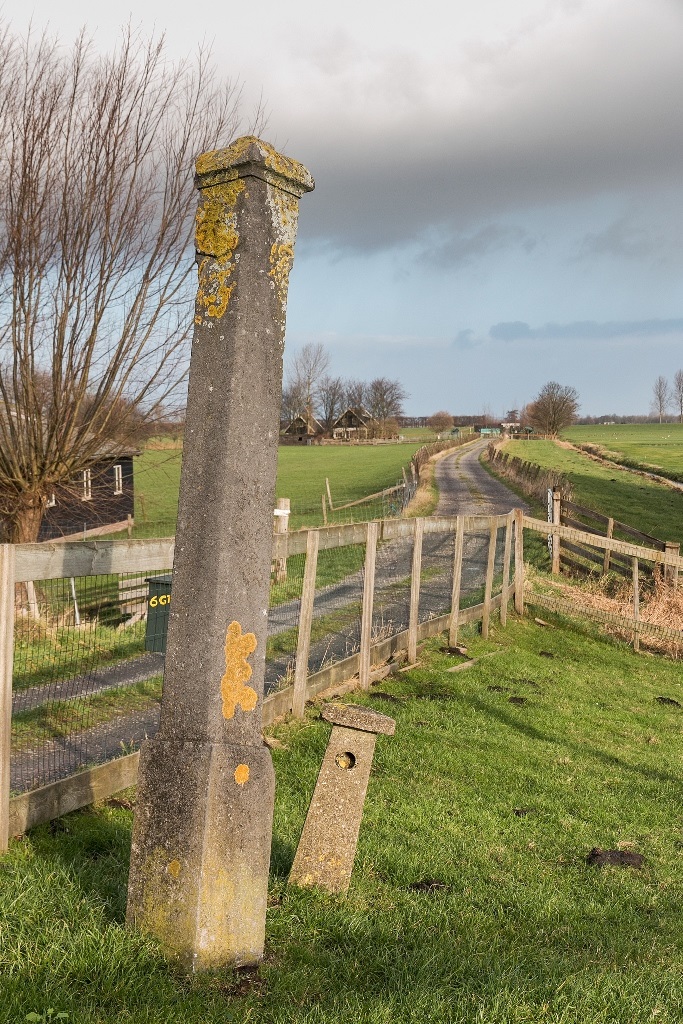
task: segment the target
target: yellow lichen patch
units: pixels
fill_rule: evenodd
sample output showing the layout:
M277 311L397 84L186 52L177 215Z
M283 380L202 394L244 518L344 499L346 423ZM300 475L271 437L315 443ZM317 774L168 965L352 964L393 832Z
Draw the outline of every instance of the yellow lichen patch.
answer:
M289 275L293 261L293 249L292 245L286 244L273 244L271 247L270 258L270 266L269 275L274 281L279 300L284 308L287 299L288 281Z
M166 869L168 873L172 877L177 880L179 877L181 870L181 863L176 859L174 859L169 862Z
M245 764L240 764L235 768L234 777L236 783L241 786L245 784L249 780L250 774L249 766Z
M231 253L221 259L213 259L206 257L199 263L195 322L201 322L203 315L213 318L221 318L227 310L232 293L235 287L235 282L230 283L230 278L235 267Z
M241 706L242 710L246 712L253 710L258 700L258 695L252 687L246 685L251 677L252 669L246 659L256 649L257 641L253 633L243 633L239 622L233 621L228 627L225 646L226 670L221 682L221 691L223 703L222 714L227 719L233 719L237 706Z
M281 154L269 144L253 136L246 136L237 140L225 149L211 151L200 155L196 161L196 170L199 177L215 174L222 171L228 172L235 167L250 161L262 165L283 178L297 184L302 190L309 191L314 187L313 179L307 169L298 162Z
M245 186L241 179L209 187L202 192L202 200L196 213L195 242L196 248L199 253L216 257L223 257L228 255L237 247L238 239L234 209L237 199Z

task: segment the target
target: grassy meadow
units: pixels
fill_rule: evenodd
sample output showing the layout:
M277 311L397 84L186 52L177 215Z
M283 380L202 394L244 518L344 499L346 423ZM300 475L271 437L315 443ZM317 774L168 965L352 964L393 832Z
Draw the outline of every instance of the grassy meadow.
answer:
M272 726L277 786L265 959L259 969L225 970L190 978L165 961L153 940L124 928L126 891L134 790L16 838L0 863L0 1024L19 1024L30 1014L64 1013L67 1024L446 1024L678 1024L683 997L683 934L680 894L683 883L683 829L680 816L683 692L679 665L553 621L549 629L513 616L504 631L495 622L487 642L471 629L462 632L471 656L487 655L466 672L448 672L457 660L442 651L443 638L428 641L419 666L348 698L396 718L396 736L378 738L351 888L347 896L287 887L287 877L331 728L310 708L305 719ZM642 867L595 866L585 860L593 847L643 855Z
M384 445L334 446L280 446L278 455L277 497L290 497L292 511L290 527L296 529L304 525L316 526L322 523L321 497L325 490L325 477L329 479L334 506L346 503L395 485L402 480L402 467L408 467L413 453L426 441L417 439L409 443ZM135 537L172 535L175 530L182 449L157 443L150 446L135 461ZM339 514L334 521L349 521L352 513L347 510L345 519ZM372 519L361 511L357 515Z
M627 470L602 465L582 453L560 446L549 440L513 441L507 444L505 450L518 457L564 473L572 483L575 503L584 505L662 540L683 542L683 494Z
M632 466L671 474L674 479L683 480L683 423L649 424L627 424L576 426L567 429L562 433L571 443L597 445L604 456Z

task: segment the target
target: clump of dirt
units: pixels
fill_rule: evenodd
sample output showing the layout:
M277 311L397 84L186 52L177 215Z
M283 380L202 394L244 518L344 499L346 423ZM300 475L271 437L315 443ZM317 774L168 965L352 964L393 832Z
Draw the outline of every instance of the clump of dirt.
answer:
M586 857L586 864L600 867L607 866L611 866L632 867L638 869L642 868L644 861L644 857L642 854L626 850L613 849L609 850L602 849L598 847L594 847Z
M535 812L535 808L523 807L517 807L513 809L513 814L518 817L522 817L526 816Z
M423 879L409 884L408 888L413 891L422 892L433 893L441 891L447 891L450 887L440 880L436 879Z
M654 699L659 703L670 706L681 707L681 704L675 699L664 696L658 696Z
M539 656L546 658L550 658L551 659L555 657L553 653L548 651L542 650L543 651L539 651Z
M527 703L527 698L520 696L512 696L508 698L508 702L515 705L523 705Z

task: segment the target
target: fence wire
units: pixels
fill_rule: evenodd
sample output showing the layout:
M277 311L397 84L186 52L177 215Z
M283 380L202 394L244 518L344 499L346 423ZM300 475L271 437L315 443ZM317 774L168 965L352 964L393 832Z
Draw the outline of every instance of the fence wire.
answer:
M449 612L451 607L454 559L454 531L449 532L431 533L423 535L419 610L418 621L423 622Z
M84 767L101 763L138 748L144 738L157 732L163 670L163 652L156 631L163 631L163 618L167 618L169 585L154 582L171 578L160 573L155 575L97 576L50 580L17 585L13 677L10 787L16 794L66 777ZM154 604L147 619L148 597Z
M413 542L412 537L380 542L377 547L373 613L371 636L373 644L387 639L407 629L409 624Z
M158 728L171 589L170 570L151 573L90 576L17 585L12 708L11 791L16 794L68 777L79 770L133 751ZM359 652L366 547L362 542L318 552L308 667L310 675ZM303 553L272 562L265 678L266 695L291 684L294 677L306 557ZM371 643L376 644L408 629L414 540L411 535L377 543ZM419 612L421 622L450 612L454 562L454 524L448 524L442 532L423 535ZM461 607L482 602L489 541L487 528L464 535ZM505 530L497 531L495 594L502 579Z
M265 692L269 693L287 686L293 682L296 651L297 647L301 600L306 558L305 554L297 554L273 563L271 574L270 605L268 619L268 639L266 653L265 684Z
M356 544L319 552L308 664L308 672L313 673L353 655L360 649L361 614L364 578L365 545Z

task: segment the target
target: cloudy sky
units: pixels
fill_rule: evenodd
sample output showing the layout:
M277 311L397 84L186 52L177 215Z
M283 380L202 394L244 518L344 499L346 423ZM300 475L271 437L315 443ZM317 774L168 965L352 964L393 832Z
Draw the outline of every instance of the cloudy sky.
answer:
M578 388L584 414L648 412L653 380L683 367L683 0L426 0L410 4L357 0L326 6L315 0L282 3L173 5L166 0L137 0L132 19L146 31L166 31L170 54L183 56L203 40L210 41L218 68L243 83L246 112L262 95L269 118L265 138L307 165L317 181L316 191L302 199L296 262L290 286L287 345L290 352L307 341L323 341L331 352L333 372L353 377L398 376L410 394L406 412L501 413L530 399L549 378ZM32 7L34 26L51 25L67 42L85 20L100 47L111 47L127 14L124 4L37 0ZM5 0L4 16L20 29L30 16L26 3Z

